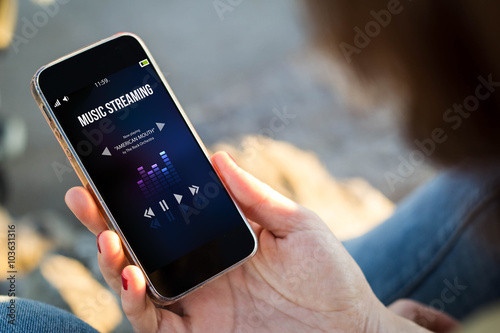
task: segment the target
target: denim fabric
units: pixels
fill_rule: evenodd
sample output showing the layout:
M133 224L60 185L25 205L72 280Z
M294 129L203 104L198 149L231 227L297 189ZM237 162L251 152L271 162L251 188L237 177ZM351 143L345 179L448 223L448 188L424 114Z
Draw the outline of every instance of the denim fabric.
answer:
M97 333L97 331L73 315L67 312L47 304L25 299L15 298L15 325L9 324L9 317L7 316L9 312L10 298L3 296L0 299L0 332L27 333L70 333Z
M457 168L443 173L411 195L399 205L392 217L363 236L343 242L347 249L360 266L377 297L386 305L400 298L410 298L444 311L459 319L469 314L476 309L500 298L500 164L484 168Z

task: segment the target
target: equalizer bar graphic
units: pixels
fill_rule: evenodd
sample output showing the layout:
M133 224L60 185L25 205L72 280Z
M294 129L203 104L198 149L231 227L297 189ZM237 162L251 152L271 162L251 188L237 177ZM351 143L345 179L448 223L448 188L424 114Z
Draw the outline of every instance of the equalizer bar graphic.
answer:
M173 166L170 160L164 150L158 155L160 155L165 166L161 170L158 164L151 165L151 170L146 172L143 166L137 168L142 180L137 181L138 186L146 197L147 198L159 194L166 189L171 186L180 182L181 180L177 172Z

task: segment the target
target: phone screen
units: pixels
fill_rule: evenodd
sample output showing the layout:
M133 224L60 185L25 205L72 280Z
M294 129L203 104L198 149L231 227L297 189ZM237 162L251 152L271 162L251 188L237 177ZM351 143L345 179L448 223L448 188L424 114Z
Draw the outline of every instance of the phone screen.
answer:
M236 263L253 252L255 246L252 234L209 162L152 63L152 59L145 53L138 52L111 71L95 71L95 76L87 75L85 82L74 82L59 91L52 89L48 101L55 117L96 190L98 198L118 225L125 238L151 280L170 279L170 287L160 288L166 296L171 296L195 285L218 270L226 268ZM108 54L108 61L112 61L112 55ZM44 82L41 75L41 90Z

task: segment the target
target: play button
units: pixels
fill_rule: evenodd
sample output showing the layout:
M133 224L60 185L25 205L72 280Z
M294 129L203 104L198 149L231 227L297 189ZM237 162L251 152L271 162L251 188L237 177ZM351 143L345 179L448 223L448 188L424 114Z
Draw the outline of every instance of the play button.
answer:
M174 196L177 202L180 204L181 200L182 200L183 196L178 194L174 194Z

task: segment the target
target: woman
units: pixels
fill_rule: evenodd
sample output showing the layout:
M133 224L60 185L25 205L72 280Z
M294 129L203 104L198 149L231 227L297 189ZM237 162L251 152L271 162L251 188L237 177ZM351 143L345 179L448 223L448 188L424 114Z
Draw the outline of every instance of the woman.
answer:
M383 97L385 102L397 102L404 113L406 133L413 150L404 158L411 167L417 167L427 159L447 167L444 172L399 205L397 211L389 220L363 237L344 244L361 267L377 296L386 305L404 297L417 300L461 319L482 306L500 298L500 246L500 164L500 52L498 41L500 33L500 3L493 1L386 1L349 0L327 1L316 0L311 4L318 40L325 50L336 57L338 65L350 72L372 96ZM389 186L398 186L406 175L404 170L384 173Z

